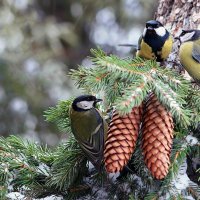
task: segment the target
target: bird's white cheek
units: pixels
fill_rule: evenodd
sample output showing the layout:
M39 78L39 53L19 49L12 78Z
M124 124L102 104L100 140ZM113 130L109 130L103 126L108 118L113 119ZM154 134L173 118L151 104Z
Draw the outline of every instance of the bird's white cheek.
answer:
M162 37L166 34L166 29L163 27L158 27L160 28L156 28L155 30L157 34L158 35Z
M180 39L182 43L187 41L191 39L195 33L196 32L191 32L187 33L184 35L180 37Z
M77 106L80 108L87 110L87 109L91 109L93 107L94 101L82 101L78 103L77 102Z

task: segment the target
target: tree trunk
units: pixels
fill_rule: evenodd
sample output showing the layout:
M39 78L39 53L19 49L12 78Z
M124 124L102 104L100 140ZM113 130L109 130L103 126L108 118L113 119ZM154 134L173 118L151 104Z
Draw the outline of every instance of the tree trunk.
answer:
M155 14L155 18L163 24L171 33L174 37L178 36L180 33L182 29L200 29L200 1L198 0L159 0L159 3L157 11ZM178 41L174 41L173 50L173 52L170 57L169 60L173 61L177 61L178 60L177 55L179 47L179 43Z
M158 20L165 25L170 28L172 34L174 35L183 28L184 29L196 29L200 28L200 1L198 0L159 0L159 5L157 11L155 15L156 19Z
M175 37L179 35L182 29L200 29L200 1L198 0L159 0L159 4L157 10L155 14L155 19L161 22L171 33L174 37ZM188 167L187 171L189 178L200 185L200 181L198 181L198 177L200 176L200 172L196 172L196 171L200 165L200 159L198 158L189 158L187 159ZM180 45L179 41L175 40L174 41L173 47L173 51L170 55L168 60L177 62L178 61L179 61L178 55L179 45ZM196 135L200 135L200 123L198 127L198 128L192 132ZM176 64L172 64L174 68L177 68Z

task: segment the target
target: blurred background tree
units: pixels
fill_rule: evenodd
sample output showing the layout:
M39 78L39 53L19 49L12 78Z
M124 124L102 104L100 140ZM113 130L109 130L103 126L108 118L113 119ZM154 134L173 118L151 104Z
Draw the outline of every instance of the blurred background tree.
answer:
M90 66L90 61L87 57L90 53L90 48L100 46L105 52L117 54L122 57L126 56L130 56L130 48L119 47L118 44L127 43L136 44L139 37L144 27L145 21L152 19L157 7L157 0L152 0L148 1L144 0L108 0L104 1L82 0L1 0L0 3L0 92L0 134L4 136L11 134L21 134L26 138L44 142L50 145L54 145L66 135L60 135L54 126L44 121L43 112L50 106L54 106L58 100L68 99L69 97L77 95L81 92L75 89L73 81L67 77L67 73L70 68L75 68L80 64Z

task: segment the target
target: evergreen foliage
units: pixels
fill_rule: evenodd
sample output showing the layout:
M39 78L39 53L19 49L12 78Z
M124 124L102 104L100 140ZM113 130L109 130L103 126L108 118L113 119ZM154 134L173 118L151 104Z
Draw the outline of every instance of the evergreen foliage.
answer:
M70 121L69 116L70 108L72 101L72 99L68 99L70 100L62 101L58 102L58 105L55 107L51 107L46 111L44 112L44 116L46 119L46 121L55 123L60 131L62 132L71 133Z
M113 55L107 56L101 49L92 50L93 68L85 68L81 66L76 70L71 70L70 75L76 82L77 87L83 89L88 93L102 95L104 98L104 104L102 110L112 110L114 106L120 114L125 114L130 112L133 107L141 104L150 92L154 92L159 101L171 112L175 122L175 129L173 145L171 156L171 166L167 177L161 181L154 180L151 176L144 164L143 158L140 147L141 141L141 133L139 136L136 149L128 165L132 171L121 175L120 180L114 182L109 180L94 181L90 181L90 186L87 181L88 177L95 180L95 176L91 177L92 171L87 164L87 160L77 142L71 134L69 114L72 99L64 101L60 101L57 106L49 108L45 113L46 121L55 123L58 127L60 131L65 132L70 135L68 141L51 150L45 146L43 147L35 143L31 143L14 136L6 138L0 138L0 179L1 187L0 189L1 199L6 199L6 194L10 191L16 190L22 192L26 192L26 196L41 197L47 196L52 194L61 195L66 199L75 199L80 195L87 194L91 192L90 188L103 183L104 187L109 183L110 187L105 187L112 197L120 198L120 194L122 198L137 199L157 199L168 194L170 199L181 199L185 196L180 192L171 193L172 182L179 172L180 168L190 151L199 156L199 150L193 150L197 147L190 146L185 139L189 132L195 128L200 121L200 89L191 87L193 85L172 69L167 69L160 66L154 61L146 60L139 58L129 59L121 59ZM129 195L120 193L122 187L124 183L129 184ZM190 187L198 194L199 188L196 184L191 182ZM185 190L186 195L191 192ZM97 176L103 176L103 173Z

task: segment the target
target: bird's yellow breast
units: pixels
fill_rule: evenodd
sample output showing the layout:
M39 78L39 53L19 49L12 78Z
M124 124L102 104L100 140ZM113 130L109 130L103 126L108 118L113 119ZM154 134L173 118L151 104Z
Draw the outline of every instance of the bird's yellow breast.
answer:
M151 47L151 45L150 47L147 43L146 44L142 38L140 46L140 50L137 51L136 56L142 57L148 59L152 59L150 60L156 59L156 56ZM169 36L169 37L165 42L161 50L162 51L157 51L157 54L160 55L161 59L165 60L169 55L172 49L173 41L171 36Z
M153 52L151 47L146 43L145 43L143 39L142 40L140 46L140 50L137 51L136 56L142 57L148 59L156 59L155 54Z
M166 41L164 44L164 45L161 52L161 58L164 60L167 58L172 50L173 42L172 36L170 34L170 36Z
M190 75L192 77L195 79L200 80L200 63L199 63L193 59L192 55L193 43L194 42L186 42L182 44L179 51L179 56L181 63L185 69Z

